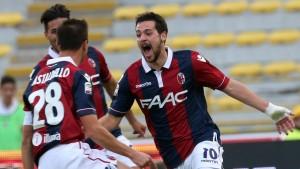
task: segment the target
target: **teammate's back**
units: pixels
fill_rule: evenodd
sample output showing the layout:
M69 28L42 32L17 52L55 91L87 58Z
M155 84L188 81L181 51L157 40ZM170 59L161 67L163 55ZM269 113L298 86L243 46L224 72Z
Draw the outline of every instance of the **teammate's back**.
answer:
M31 80L30 86L25 93L26 100L25 104L34 108L34 116L33 127L34 131L33 140L33 150L35 158L37 159L46 151L59 144L72 142L82 140L84 137L79 120L80 115L83 115L88 108L90 112L95 112L91 100L89 106L85 105L79 105L80 99L84 98L83 92L91 92L91 88L90 83L84 75L74 64L73 60L69 57L61 57L63 58L52 59L47 62L47 66L41 69L35 78ZM79 84L83 82L85 83L85 88L81 90Z

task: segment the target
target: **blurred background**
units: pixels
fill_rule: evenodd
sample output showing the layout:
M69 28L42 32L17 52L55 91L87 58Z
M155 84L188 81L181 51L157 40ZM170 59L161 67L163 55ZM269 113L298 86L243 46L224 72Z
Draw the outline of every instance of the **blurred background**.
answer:
M89 25L89 43L99 49L104 55L114 77L118 80L123 72L132 62L142 57L137 47L135 37L135 24L134 20L137 14L147 11L154 11L165 17L169 28L169 32L167 44L175 50L180 49L193 49L199 52L228 75L245 83L261 96L274 103L283 105L293 110L295 114L300 114L300 0L150 0L53 0L49 1L43 0L0 0L0 76L8 75L16 79L17 87L15 96L21 103L22 94L28 82L29 76L34 65L47 53L48 43L43 33L43 26L39 22L41 14L44 10L56 3L64 3L71 11L71 17L86 19ZM213 91L207 89L206 94L209 110L213 119L218 125L223 135L224 142L235 140L281 140L282 138L277 135L275 127L271 120L265 115L230 98L217 91ZM19 146L11 148L5 147L1 141L9 134L6 123L10 123L8 115L0 112L0 163L0 167L21 167ZM160 159L148 131L146 138L138 139L134 136L128 123L124 120L121 126L125 135L133 140L136 148L149 153ZM144 117L135 103L132 109L140 120L144 122ZM16 129L20 123L20 119L12 122Z

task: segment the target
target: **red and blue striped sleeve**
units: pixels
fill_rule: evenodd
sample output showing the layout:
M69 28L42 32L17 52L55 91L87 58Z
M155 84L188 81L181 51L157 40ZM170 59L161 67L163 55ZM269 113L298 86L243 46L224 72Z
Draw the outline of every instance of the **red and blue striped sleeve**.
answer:
M87 74L82 71L77 71L74 76L74 84L72 90L72 91L74 95L74 103L76 114L77 115L80 117L86 115L92 114L96 114L96 109L95 111L92 95L92 85L90 79L90 78Z
M199 52L192 51L192 65L194 78L199 85L212 88L213 89L217 89L221 90L225 88L227 85L229 81L229 78L221 71L213 65L205 58L198 53Z
M131 107L134 101L134 97L131 92L130 88L130 84L128 79L128 75L125 71L125 73L120 80L115 90L114 96L112 102L110 110L109 108L109 113L115 116L120 117L124 116L127 111L130 110Z

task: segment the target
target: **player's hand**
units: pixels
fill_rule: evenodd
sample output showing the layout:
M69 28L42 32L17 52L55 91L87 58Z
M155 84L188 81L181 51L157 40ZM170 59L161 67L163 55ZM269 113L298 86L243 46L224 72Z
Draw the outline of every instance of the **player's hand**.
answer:
M276 124L277 129L280 134L283 133L288 134L289 131L293 131L292 130L295 126L294 122L292 118L292 114L293 115L290 110L284 107L278 106L271 103L270 102L268 106L266 109L265 113L271 117L271 118Z
M133 123L132 126L133 130L134 130L133 134L138 134L138 137L144 137L146 130L146 126L138 121L137 121Z
M147 154L142 152L135 151L135 152L132 156L131 160L140 167L142 168L145 167L150 166L151 168L153 167L157 168L156 167L150 156L150 155Z
M293 119L289 116L287 116L276 123L277 130L280 134L282 133L286 133L284 134L288 135L288 132L292 132L294 127L295 127L295 124Z

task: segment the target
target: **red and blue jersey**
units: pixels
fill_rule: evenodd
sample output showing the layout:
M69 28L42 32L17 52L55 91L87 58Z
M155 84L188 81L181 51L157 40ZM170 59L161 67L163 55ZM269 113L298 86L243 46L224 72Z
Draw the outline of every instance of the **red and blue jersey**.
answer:
M91 77L93 88L93 98L97 112L98 118L102 117L107 111L107 107L105 95L103 87L103 83L105 83L109 81L112 77L104 57L102 53L95 48L90 46L88 49L88 52L87 57L84 57L82 62L79 66L79 68L83 70ZM41 60L39 62L33 69L32 74L31 72L30 78L33 79L40 70L44 67L45 67L48 60L54 58L58 58L59 56L54 50L49 47L48 52L48 54Z
M145 116L148 127L154 139L156 145L166 165L170 168L178 167L188 156L192 151L197 143L207 140L213 140L213 134L215 131L219 135L219 130L211 118L207 111L207 106L203 87L209 87L213 89L224 89L230 80L219 70L197 52L189 50L179 51L174 52L168 47L168 57L163 67L159 70L152 70L143 58L132 64L126 71L120 81L115 92L115 97L109 110L109 113L115 116L122 116L130 109L135 99Z
M48 150L60 144L65 144L79 141L84 139L84 134L81 128L80 117L87 115L94 114L96 115L96 111L93 104L92 91L92 85L89 76L78 68L70 57L63 57L59 58L51 59L47 61L47 65L42 67L35 75L35 77L31 79L27 88L23 96L24 104L24 110L28 113L33 113L33 136L32 140L34 157L36 162L38 162L39 157Z

